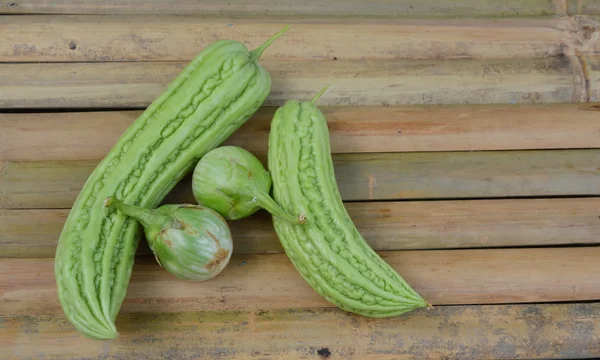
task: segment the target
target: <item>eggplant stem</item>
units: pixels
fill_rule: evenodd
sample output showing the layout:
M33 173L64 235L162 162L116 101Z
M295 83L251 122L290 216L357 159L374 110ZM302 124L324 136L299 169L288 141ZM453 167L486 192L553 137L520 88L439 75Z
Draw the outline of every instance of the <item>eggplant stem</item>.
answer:
M303 215L296 217L286 212L267 194L262 191L256 191L254 199L257 204L262 208L266 210L274 216L281 218L292 223L301 224L303 223L305 219Z
M151 210L128 204L124 203L113 197L109 197L104 200L104 206L109 207L113 206L121 212L126 215L135 219L144 225L144 227L152 227L159 226L168 222L172 222L172 219L166 215L158 214Z

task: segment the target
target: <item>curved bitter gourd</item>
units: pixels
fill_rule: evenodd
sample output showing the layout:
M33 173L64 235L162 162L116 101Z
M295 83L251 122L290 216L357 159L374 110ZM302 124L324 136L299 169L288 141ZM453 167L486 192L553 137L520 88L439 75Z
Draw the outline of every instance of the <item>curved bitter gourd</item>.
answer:
M69 321L84 335L93 339L112 339L118 336L114 322L125 296L131 273L140 232L139 223L112 209L105 215L103 208L103 200L111 195L124 202L146 208L156 207L171 189L188 173L203 155L220 144L245 122L263 103L272 88L269 73L257 63L263 51L287 30L289 25L250 53L244 44L233 40L220 40L210 44L182 70L166 89L123 134L118 141L89 177L74 204L61 233L55 257L55 274L60 302Z
M274 199L285 211L292 212L300 211L306 215L305 224L299 225L273 217L273 224L286 253L296 268L313 289L331 303L346 311L370 317L386 317L399 315L429 305L405 281L402 277L371 248L354 225L343 204L336 181L330 149L329 133L325 117L315 105L315 101L323 94L323 89L312 101L302 102L290 100L277 110L272 121L269 137L268 163L272 178Z

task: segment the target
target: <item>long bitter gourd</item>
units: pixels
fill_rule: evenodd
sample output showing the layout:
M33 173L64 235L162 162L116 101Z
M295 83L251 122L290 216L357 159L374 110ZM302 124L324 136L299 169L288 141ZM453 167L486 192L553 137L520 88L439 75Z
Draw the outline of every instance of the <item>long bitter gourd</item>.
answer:
M73 206L60 236L55 258L55 274L60 302L67 317L82 334L93 339L111 339L118 336L114 322L124 299L129 281L140 231L136 221L113 209L106 214L103 205L104 198L113 196L126 203L146 208L156 207L166 195L193 167L203 154L219 145L246 121L263 103L270 91L271 81L269 73L257 63L263 51L289 28L289 25L258 48L249 52L244 44L231 40L220 40L209 45L183 69L167 88L126 131L89 177Z
M398 315L429 305L405 281L402 277L371 248L354 225L343 204L336 181L330 149L329 133L325 117L315 105L323 90L312 101L302 102L290 100L277 110L272 121L269 137L268 164L273 183L273 195L276 202L286 211L294 213L299 211L305 214L305 224L297 225L273 216L274 227L287 255L305 280L324 298L343 310L370 317L385 317Z

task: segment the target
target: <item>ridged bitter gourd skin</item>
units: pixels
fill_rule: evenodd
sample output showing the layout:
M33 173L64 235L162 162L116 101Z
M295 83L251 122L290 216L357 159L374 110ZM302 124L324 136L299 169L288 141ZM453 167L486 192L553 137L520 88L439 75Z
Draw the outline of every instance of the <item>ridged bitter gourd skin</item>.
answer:
M84 335L93 339L111 339L118 336L114 322L125 296L133 265L135 252L139 241L140 227L136 221L112 209L107 213L103 206L104 199L113 196L126 203L146 208L155 208L166 195L193 167L203 154L219 145L246 121L263 103L270 91L271 81L269 74L257 61L267 46L284 32L286 28L251 53L240 41L220 40L209 45L183 69L167 88L126 131L89 177L73 206L60 236L55 258L55 274L60 302L68 319Z
M305 280L324 298L341 309L369 317L386 317L399 315L429 305L405 281L402 277L371 248L354 225L344 206L337 186L330 149L329 133L325 117L314 103L320 94L310 102L288 101L277 110L272 121L269 138L268 165L272 176L274 200L286 211L292 213L303 212L306 217L304 225L298 225L273 217L274 227L287 255Z

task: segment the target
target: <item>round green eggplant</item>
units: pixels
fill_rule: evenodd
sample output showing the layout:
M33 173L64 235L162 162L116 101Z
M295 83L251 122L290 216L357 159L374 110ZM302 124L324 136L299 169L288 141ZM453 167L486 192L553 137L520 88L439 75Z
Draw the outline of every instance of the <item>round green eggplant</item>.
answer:
M197 202L216 211L227 220L238 220L249 216L262 208L266 210L274 216L295 223L304 223L304 215L294 216L282 210L280 206L269 195L272 183L270 175L259 160L250 152L242 148L234 146L222 146L209 151L197 164L193 172L192 185L193 194Z
M143 225L147 241L159 264L170 273L180 279L194 281L206 281L218 275L225 267L229 261L233 250L233 243L231 233L226 220L215 211L205 206L186 204L170 204L161 206L155 209L147 209L123 203L112 197L105 199L105 207L113 206L126 215L136 219Z

